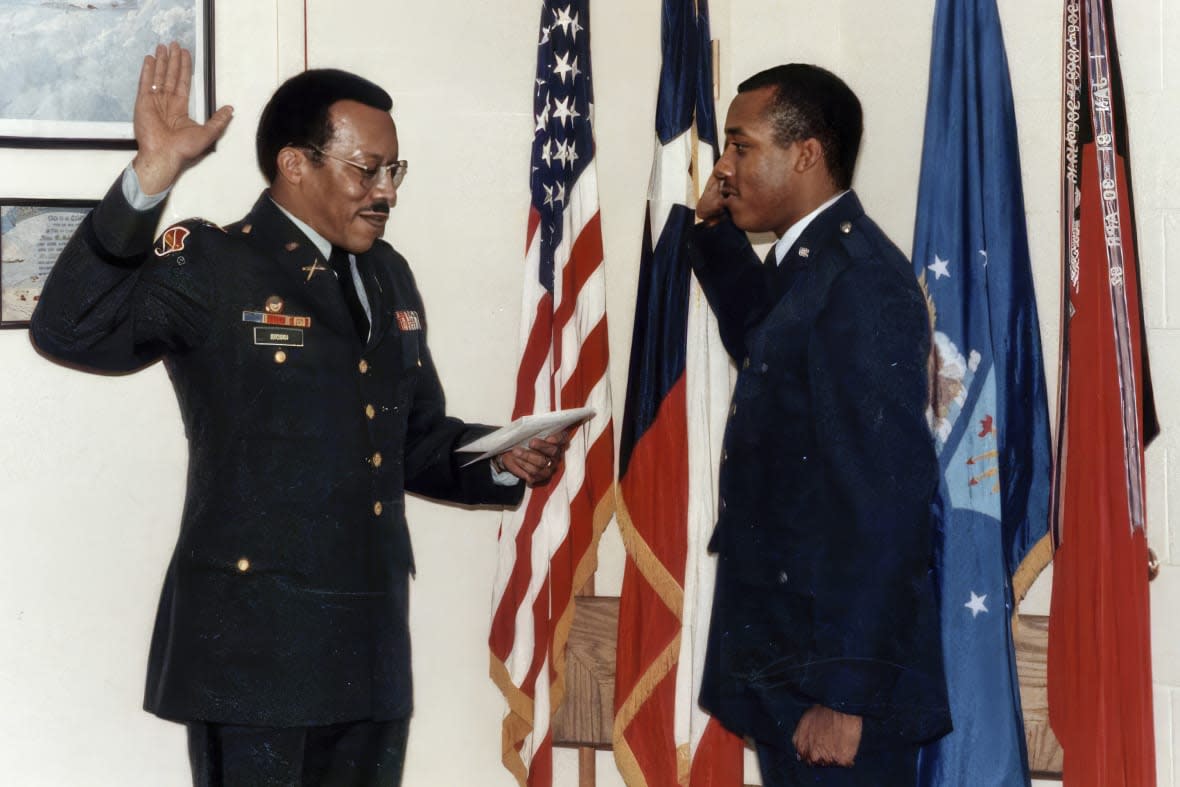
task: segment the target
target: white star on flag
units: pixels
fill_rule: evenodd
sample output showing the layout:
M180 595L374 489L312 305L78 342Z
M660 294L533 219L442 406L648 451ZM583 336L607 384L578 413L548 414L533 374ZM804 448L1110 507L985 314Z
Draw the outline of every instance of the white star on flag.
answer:
M555 58L554 73L560 77L563 84L566 82L566 77L573 69L569 62L569 54L568 52L563 55L559 55L555 53Z
M574 24L574 20L570 15L570 8L568 5L566 8L557 10L554 25L556 27L561 27L564 34L568 35L570 26Z
M536 121L536 125L535 132L543 132L546 130L549 120L549 113L548 100L546 100L545 106L540 115L537 116Z
M553 158L564 165L568 163L569 147L566 141L559 140L557 143L557 148L554 154Z
M580 116L574 107L570 107L570 102L573 100L571 96L563 99L553 101L553 117L562 121L562 126L565 127L568 122Z
M977 617L981 612L985 613L989 611L984 602L986 601L987 595L980 596L971 590L971 599L963 606L971 610L973 618Z
M937 279L950 276L948 267L949 265L949 260L944 260L936 254L935 257L935 263L927 267L934 272Z

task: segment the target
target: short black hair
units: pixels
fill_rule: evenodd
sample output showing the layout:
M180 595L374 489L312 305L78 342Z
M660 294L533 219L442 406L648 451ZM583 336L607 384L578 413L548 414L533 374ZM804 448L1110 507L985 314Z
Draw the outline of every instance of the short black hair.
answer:
M863 117L860 103L854 92L836 75L818 66L793 63L774 67L753 75L738 86L739 93L770 87L775 88L775 96L769 110L769 117L775 128L776 142L785 147L794 142L815 137L821 145L829 173L838 188L845 189L850 187L863 131Z
M262 112L256 135L256 153L259 166L268 183L273 183L277 175L277 153L286 146L315 146L323 149L330 141L333 134L329 116L330 107L340 100L351 100L387 112L392 108L392 99L384 89L362 77L338 69L311 69L290 78L277 89Z

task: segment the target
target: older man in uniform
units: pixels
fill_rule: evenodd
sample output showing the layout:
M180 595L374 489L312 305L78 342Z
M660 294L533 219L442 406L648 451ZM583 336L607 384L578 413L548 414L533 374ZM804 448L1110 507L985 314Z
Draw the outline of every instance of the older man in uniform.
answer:
M860 103L841 79L818 67L793 64L764 71L741 84L726 119L725 147L697 209L700 222L689 242L695 271L719 320L723 341L740 366L722 454L720 514L711 544L719 563L701 702L731 730L754 739L765 785L893 786L914 784L918 744L946 732L949 724L930 565L933 547L929 504L937 482L937 464L925 418L930 330L925 302L905 257L867 216L850 187L862 127ZM776 233L778 242L764 265L755 257L743 231Z
M49 278L32 321L32 336L42 352L97 370L131 371L162 358L178 396L190 450L187 494L178 542L165 579L150 654L144 707L163 718L186 722L195 785L399 785L411 707L408 590L413 561L404 514L404 491L469 504L515 505L525 484L547 483L565 447L563 436L538 440L493 459L461 468L454 449L489 429L446 417L442 390L426 344L423 306L406 261L380 237L405 172L387 92L355 75L333 70L306 71L281 86L264 109L257 135L258 161L270 186L244 220L224 228L187 220L152 240L167 191L225 130L233 110L224 106L202 126L188 116L191 55L173 44L144 59L135 108L136 158L71 239Z

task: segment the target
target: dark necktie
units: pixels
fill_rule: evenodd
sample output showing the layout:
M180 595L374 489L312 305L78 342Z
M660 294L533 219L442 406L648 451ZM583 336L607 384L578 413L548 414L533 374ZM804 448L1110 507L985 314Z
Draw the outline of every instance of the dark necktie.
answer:
M357 333L363 343L367 340L369 329L369 323L359 297L352 274L348 252L333 245L329 260L329 264L335 273Z
M795 245L787 253L782 262L777 262L776 252L777 244L771 248L766 262L769 272L770 287L775 301L779 300L790 290L798 274L802 271L806 264L807 259L791 253L797 250L798 240Z

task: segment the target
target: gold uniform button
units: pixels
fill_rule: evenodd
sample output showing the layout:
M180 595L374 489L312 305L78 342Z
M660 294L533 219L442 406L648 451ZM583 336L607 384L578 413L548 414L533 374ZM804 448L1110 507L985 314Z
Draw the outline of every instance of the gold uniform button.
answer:
M371 462L374 468L379 468L381 465L383 460L382 456L380 452L375 452L371 458Z
M418 359L417 361L417 365L420 369L422 367L422 363L421 359Z
M282 364L286 362L287 358L287 353L282 350L277 350L274 355L274 361L278 364Z
M373 504L373 511L375 515L380 516L383 510L382 502L378 501Z
M369 365L365 359L361 359L358 365L358 368L361 374L366 374L369 368Z
M372 404L367 404L364 411L367 418L371 420L375 418L376 410Z
M236 566L240 573L244 573L248 571L250 567L250 561L246 558L243 557L237 561Z

